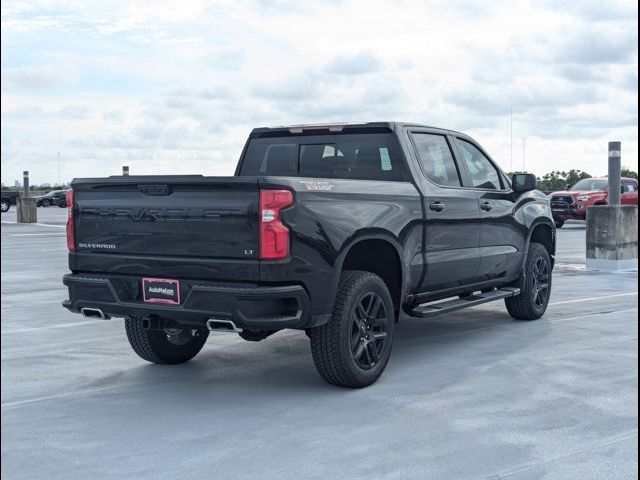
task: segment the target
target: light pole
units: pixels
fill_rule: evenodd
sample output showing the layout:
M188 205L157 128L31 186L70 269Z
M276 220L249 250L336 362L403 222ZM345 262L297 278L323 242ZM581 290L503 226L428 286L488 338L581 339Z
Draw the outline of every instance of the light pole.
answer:
M510 135L511 139L510 154L510 172L513 172L513 108L511 108L510 111Z
M61 156L60 152L57 153L58 167L58 186L61 186Z
M510 170L513 171L513 163L514 145L513 140L514 142L513 133L513 118L514 110L526 111L525 110L525 108L511 107L510 110L510 165Z
M523 151L522 158L523 172L526 172L525 162L526 154L526 137L523 137Z

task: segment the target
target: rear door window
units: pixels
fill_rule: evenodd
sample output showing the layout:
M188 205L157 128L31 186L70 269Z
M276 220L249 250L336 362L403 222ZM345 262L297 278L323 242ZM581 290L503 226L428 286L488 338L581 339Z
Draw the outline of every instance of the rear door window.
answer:
M447 186L460 186L462 185L459 173L451 150L448 142L445 136L436 134L418 133L412 133L419 159L423 172L427 178L438 185Z
M240 174L245 176L252 175L273 175L372 180L386 180L397 181L405 179L403 161L395 137L392 133L386 134L366 134L308 135L261 138L250 139L241 168Z

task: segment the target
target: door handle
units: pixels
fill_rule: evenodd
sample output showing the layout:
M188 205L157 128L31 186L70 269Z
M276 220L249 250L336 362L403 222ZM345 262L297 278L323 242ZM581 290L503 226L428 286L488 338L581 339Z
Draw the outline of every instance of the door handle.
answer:
M430 209L436 211L441 211L445 209L446 208L445 204L442 203L438 201L437 202L431 203L429 206Z
M485 202L481 204L480 208L483 210L488 211L492 210L493 207L491 203L489 202Z

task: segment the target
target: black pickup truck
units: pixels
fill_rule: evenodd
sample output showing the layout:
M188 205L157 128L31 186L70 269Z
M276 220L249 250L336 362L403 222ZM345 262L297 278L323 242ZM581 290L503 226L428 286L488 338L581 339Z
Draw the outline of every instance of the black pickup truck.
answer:
M74 180L68 194L69 216L67 228L70 274L63 276L70 295L62 304L71 311L98 318L124 317L128 340L137 355L153 363L170 364L188 361L201 350L210 332L235 332L248 341L259 341L284 328L305 330L310 339L313 360L321 376L332 384L359 388L375 382L388 363L395 329L403 317L427 318L502 298L514 318L532 320L543 316L549 300L555 249L555 226L547 197L536 189L535 175L518 173L510 180L472 138L457 132L408 123L379 122L375 123L311 125L253 129L233 177L179 176L123 176Z

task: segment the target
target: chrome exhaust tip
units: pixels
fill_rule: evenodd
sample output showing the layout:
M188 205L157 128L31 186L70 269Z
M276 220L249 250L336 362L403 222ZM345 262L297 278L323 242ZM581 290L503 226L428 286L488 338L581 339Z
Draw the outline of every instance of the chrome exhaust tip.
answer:
M81 314L86 318L97 318L107 320L111 318L110 315L104 313L101 309L97 308L88 307L84 307L80 309Z
M233 321L225 319L210 319L206 321L206 325L209 331L219 333L241 333L243 330L235 325Z

